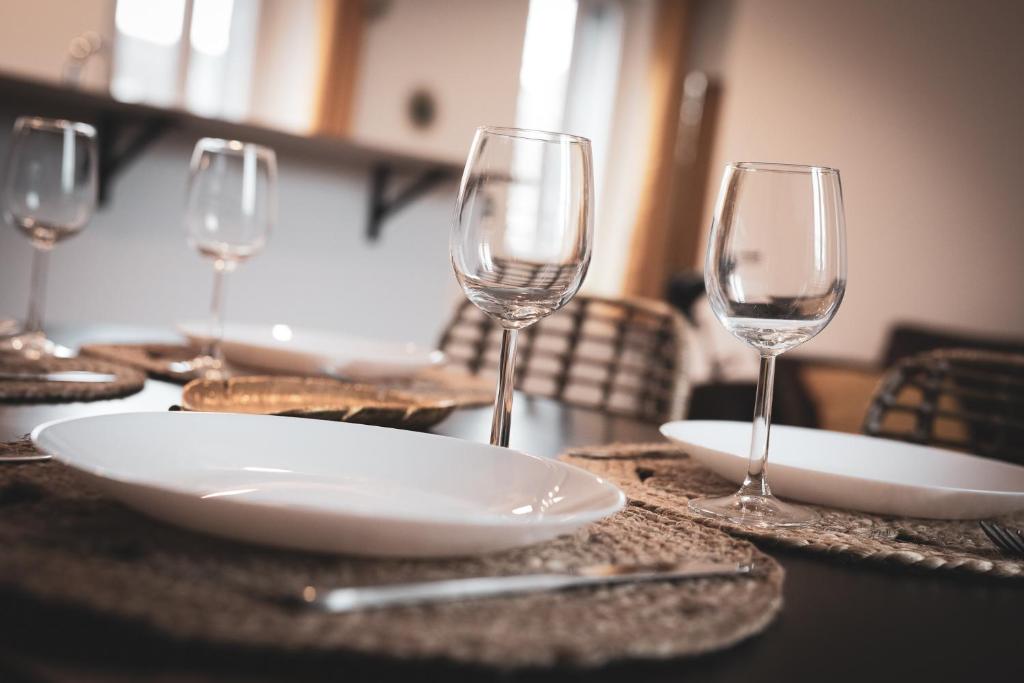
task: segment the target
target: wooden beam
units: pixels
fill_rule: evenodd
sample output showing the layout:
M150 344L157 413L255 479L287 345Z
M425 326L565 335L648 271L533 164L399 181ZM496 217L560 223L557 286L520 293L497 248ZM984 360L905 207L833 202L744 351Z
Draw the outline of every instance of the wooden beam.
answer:
M318 93L317 116L314 128L318 133L342 137L346 137L350 134L355 91L365 19L364 0L320 0L320 73Z
M682 101L690 5L687 0L660 0L654 36L650 76L651 122L646 176L624 283L625 295L664 298L667 280L671 274L671 244L675 170L680 107Z

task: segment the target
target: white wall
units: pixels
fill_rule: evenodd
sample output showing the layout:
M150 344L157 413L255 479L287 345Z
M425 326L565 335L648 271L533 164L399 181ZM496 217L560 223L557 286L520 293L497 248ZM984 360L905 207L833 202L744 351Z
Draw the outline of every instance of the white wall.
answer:
M113 20L113 0L0 0L0 71L51 81L60 81L65 56L71 40L87 31L91 30L108 37ZM97 87L105 87L106 67L102 64L91 62L83 75L84 84Z
M630 0L624 7L624 27L617 85L615 112L612 121L609 149L601 155L606 160L603 196L598 201L600 210L595 217L595 241L591 267L584 285L586 291L607 296L621 296L634 230L646 179L648 148L646 142L651 130L650 81L652 39L657 18L657 4L652 0Z
M279 153L280 219L267 249L230 276L227 295L228 322L284 322L424 344L433 342L460 295L448 259L447 237L456 187L446 185L400 213L385 225L381 242L369 245L363 236L368 184L365 172L343 165L304 161ZM212 283L211 265L187 247L181 221L187 165L193 137L180 133L161 140L123 174L113 188L113 200L82 234L57 246L52 256L47 319L58 322L110 322L172 327L175 321L205 317ZM22 317L27 299L31 248L29 242L12 228L0 225L0 317ZM0 156L6 152L12 120L0 114Z
M356 87L352 134L360 140L464 163L475 128L480 125L514 125L519 72L529 0L393 0L386 15L367 23L361 50L361 62ZM407 101L411 93L421 88L433 93L438 103L437 116L433 126L423 131L413 127L407 116Z
M714 176L730 160L764 160L825 164L841 168L847 207L849 258L849 292L832 326L806 347L809 354L872 359L880 353L888 326L897 321L914 321L992 335L1024 335L1024 39L1024 3L1014 0L770 0L709 0L699 5L691 67L705 69L723 84L724 98L712 167ZM717 193L717 180L711 183L710 194Z
M381 241L369 245L364 236L368 199L368 169L296 158L279 149L280 220L267 250L230 277L227 304L228 321L277 321L431 344L461 296L449 264L447 239L456 187L450 182L387 220ZM463 162L476 124L513 122L527 0L396 0L381 21L370 24L363 48L355 131L362 140ZM195 135L180 133L166 137L142 154L116 181L111 202L82 234L58 246L53 254L47 311L51 321L129 323L170 327L179 320L206 316L212 281L210 265L186 247L181 221L187 165ZM312 99L312 81L284 78L316 52L314 45L289 43L301 28L312 37L316 2L274 0L265 4L265 22L275 23L273 12L300 11L301 18L280 23L275 45L293 47L264 55L279 62L258 71L253 98L259 112L274 109L273 121L302 127ZM22 317L28 292L30 244L12 229L0 224L0 317ZM405 120L405 97L418 85L435 90L440 103L438 123L428 133L415 132ZM48 35L52 26L40 24L38 11L30 12L32 22L7 10L30 5L19 0L0 0L0 38L13 37L0 44L0 66L11 63L14 34L7 18L23 20L24 36ZM0 94L0 158L6 153L13 116L25 112ZM50 71L54 49L64 50L64 37L41 52L40 65ZM57 0L39 0L50 15L61 16ZM81 5L109 6L111 0L89 0ZM79 16L67 41L84 26Z
M259 29L251 75L252 82L251 105L247 118L258 124L293 131L303 135L313 128L317 112L317 91L319 87L321 50L318 23L321 19L320 0L263 0L259 5Z

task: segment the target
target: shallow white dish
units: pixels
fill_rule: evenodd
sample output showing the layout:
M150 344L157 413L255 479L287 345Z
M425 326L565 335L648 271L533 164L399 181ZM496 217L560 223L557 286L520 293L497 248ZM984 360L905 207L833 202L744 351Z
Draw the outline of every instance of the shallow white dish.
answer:
M476 554L536 543L573 531L621 509L626 499L616 487L576 467L511 450L442 436L354 424L262 415L161 412L127 413L62 420L41 425L32 432L33 443L58 460L88 475L104 491L142 512L182 526L235 539L297 549L365 555L424 557Z
M421 349L412 344L367 339L344 334L294 327L283 324L267 325L227 324L221 348L228 360L242 365L276 370L304 375L325 375L354 379L371 379L383 377L403 377L445 362L442 351ZM197 322L185 322L178 325L178 330L194 344L202 344L209 336L209 325Z
M771 490L780 497L828 506L891 515L941 519L976 519L1001 515L1024 508L1024 467L941 449L873 437L780 425L772 427L768 467ZM751 423L719 421L676 421L661 426L662 435L687 447L687 453L723 477L739 485L745 477L751 434Z

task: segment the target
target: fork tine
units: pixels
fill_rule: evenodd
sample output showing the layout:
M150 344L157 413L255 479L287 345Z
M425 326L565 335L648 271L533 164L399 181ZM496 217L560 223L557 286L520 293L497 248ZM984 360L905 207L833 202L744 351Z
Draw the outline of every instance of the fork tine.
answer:
M1012 538L1001 525L994 522L990 522L990 525L994 533L1001 539L1003 547L1010 552L1018 552Z
M986 520L982 520L978 523L982 530L992 543L998 548L1002 550L1008 550L1003 541L994 531L991 527L991 523Z
M1015 554L1024 555L1024 541L1008 529L994 522L986 520L980 523L983 530L997 546L1006 551Z
M993 523L992 527L994 531L1000 538L1003 542L1003 547L1012 552L1016 552L1016 548L1013 542L1013 540L1000 525Z
M991 523L994 530L1003 540L1005 547L1013 552L1024 553L1013 534L1006 528L996 523Z
M1011 540L1018 553L1024 555L1024 534L1020 529L1005 527L1003 528L1007 535Z

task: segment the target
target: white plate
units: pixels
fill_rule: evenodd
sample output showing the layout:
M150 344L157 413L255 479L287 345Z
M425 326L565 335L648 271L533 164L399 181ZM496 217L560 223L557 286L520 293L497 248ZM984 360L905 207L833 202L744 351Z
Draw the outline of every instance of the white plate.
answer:
M780 425L772 427L768 467L771 490L781 497L839 508L893 515L940 519L976 519L1000 515L1024 508L1024 467L941 449L873 437ZM720 421L680 421L664 424L660 432L669 439L687 446L687 452L706 466L730 481L741 483L745 477L752 426L748 423Z
M367 555L431 557L476 554L536 543L573 531L621 509L626 499L615 486L571 465L510 450L442 436L354 424L261 415L161 412L129 413L62 420L38 426L32 433L33 443L58 460L90 476L107 493L147 514L182 526L240 540L299 549Z
M445 362L443 352L425 350L409 344L368 339L337 333L292 327L284 324L264 325L227 324L221 348L227 359L242 365L307 375L323 374L350 379L371 379L383 377L403 377ZM209 325L196 322L186 322L178 325L179 331L195 344L200 344L209 337Z

